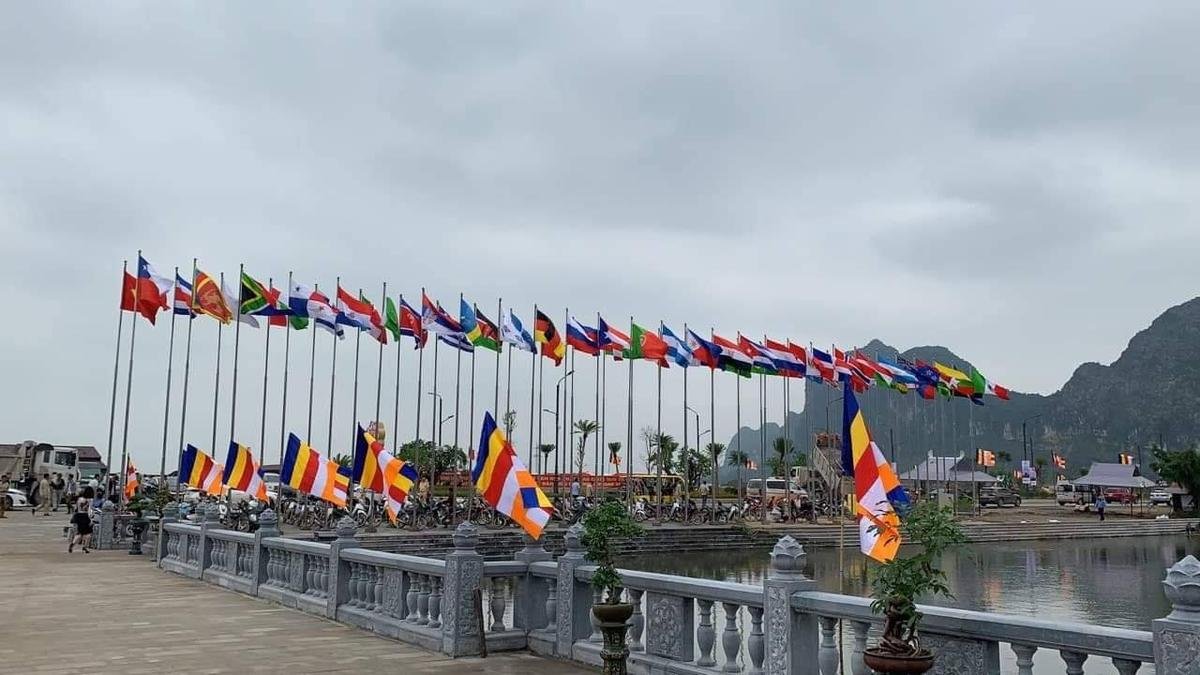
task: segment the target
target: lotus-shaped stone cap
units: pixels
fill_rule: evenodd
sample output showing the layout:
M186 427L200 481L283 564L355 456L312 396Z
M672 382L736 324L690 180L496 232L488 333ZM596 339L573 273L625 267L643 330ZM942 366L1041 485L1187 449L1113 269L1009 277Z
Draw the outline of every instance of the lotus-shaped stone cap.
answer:
M773 571L789 574L800 574L804 562L805 552L801 544L789 535L785 535L776 544L770 553L771 567Z
M476 527L468 522L462 522L455 530L452 536L454 546L457 551L475 551L478 540L478 535Z
M1200 560L1189 554L1169 569L1163 582L1165 594L1173 606L1173 611L1166 618L1196 623L1200 623Z
M220 519L220 507L214 503L208 503L203 512L205 521L211 523L218 523Z
M273 510L269 508L267 508L259 514L258 519L261 528L268 528L266 527L274 528L278 521L277 516Z
M566 549L569 552L581 552L585 551L582 541L584 530L583 526L578 522L568 528L564 536Z
M357 531L357 525L352 517L348 515L343 515L337 522L335 526L335 532L338 539L353 539Z

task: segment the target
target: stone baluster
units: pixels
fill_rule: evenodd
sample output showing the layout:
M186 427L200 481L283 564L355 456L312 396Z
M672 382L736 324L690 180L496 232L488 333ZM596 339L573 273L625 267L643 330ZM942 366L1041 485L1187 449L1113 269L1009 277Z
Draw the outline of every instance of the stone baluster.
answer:
M1018 668L1018 675L1033 675L1033 658L1038 648L1036 646L1013 643L1011 646L1016 657L1016 664Z
M764 638L762 625L763 615L763 608L752 606L748 608L751 616L752 626L750 636L747 641L748 652L751 663L750 675L762 675L765 652Z
M588 642L595 643L600 643L604 640L600 629L599 622L594 613L589 612L590 623L592 631L588 638ZM600 605L603 601L603 589L593 587L592 592L592 597L591 606Z
M318 570L313 557L306 554L302 556L305 560L303 583L303 587L300 591L306 595L315 595L315 590L317 586L317 578ZM354 578L353 571L351 577Z
M346 605L357 608L361 603L361 599L359 587L359 578L361 573L359 564L354 562L349 562L347 565L348 576L347 581L347 600Z
M1142 664L1140 661L1115 657L1113 657L1112 662L1119 675L1136 675Z
M864 651L867 647L867 643L870 627L870 623L866 621L860 621L856 620L851 622L854 644L851 659L851 671L852 675L871 675L870 669L866 666L863 655Z
M326 594L325 603L325 614L327 618L337 618L337 607L349 596L349 584L343 577L349 573L348 566L343 563L342 551L351 548L359 548L360 545L356 537L357 525L351 516L342 516L335 525L336 539L329 544L328 561L328 567L330 575L324 589Z
M504 616L506 609L505 579L497 577L491 579L489 594L489 601L491 617L491 622L489 630L492 632L502 632L506 630L504 622Z
M515 579L512 589L513 627L528 631L542 628L545 624L544 612L546 601L546 587L540 578L534 577L527 567L527 572ZM514 560L528 564L551 560L552 556L544 547L540 540L535 540L527 534L522 534L524 548L513 555Z
M265 539L278 536L279 532L277 525L278 521L276 514L272 509L266 508L259 516L259 528L253 533L253 543L249 549L248 572L253 594L257 595L259 584L270 583L270 566L273 555L270 550L265 547Z
M429 597L429 628L441 628L442 579L435 576L431 578L431 591Z
M320 567L321 572L318 593L322 598L327 598L330 586L330 571L331 567L330 560L326 558L321 560Z
M418 621L418 593L419 579L418 575L412 572L406 572L407 582L406 604L408 612L405 618L406 622L415 623Z
M725 658L725 663L722 668L722 672L731 673L740 673L742 669L739 663L739 658L741 650L742 638L738 628L738 619L741 605L724 601L722 605L724 612L725 624L721 639L722 647Z
M428 600L430 592L430 585L428 575L422 575L418 577L418 593L417 597L418 617L417 621L418 625L428 625L429 621L428 612Z
M546 579L547 589L547 597L545 606L546 624L544 629L548 632L556 632L557 608L557 590L558 582L557 578L552 577Z
M373 574L374 585L373 592L373 599L374 611L380 612L384 612L384 586L385 572L383 568L379 567L373 567Z
M1066 675L1084 675L1083 665L1088 657L1087 653L1069 650L1060 650L1060 655L1066 665Z
M712 618L714 602L710 600L699 599L700 622L697 631L696 637L699 653L697 664L702 667L710 667L717 664L713 656L713 650L715 643L715 632Z
M474 595L481 588L484 565L483 557L477 552L478 535L475 526L469 523L463 523L456 528L453 535L454 550L446 556L442 607L442 652L452 657L478 655L482 637L479 633L480 617L475 606Z
M1195 672L1196 663L1200 660L1200 561L1189 555L1168 569L1163 584L1164 593L1172 605L1172 610L1166 617L1152 621L1153 643L1156 672L1160 675L1170 675Z
M818 661L821 675L838 675L840 660L840 652L835 634L838 622L837 618L821 616L819 620L820 639Z
M792 612L791 597L797 592L816 590L816 583L802 573L805 554L803 547L790 536L785 536L776 543L770 554L770 569L764 583L765 643L767 647L765 661L767 673L783 673L802 672L817 662L818 648L818 622L815 614Z
M644 591L640 589L633 589L629 589L630 597L630 601L633 606L633 612L630 621L628 646L631 652L638 652L644 650L644 645L642 639L645 623L645 617L642 611L642 600Z
M373 588L373 584L369 581L369 566L361 563L358 566L359 573L357 582L359 603L359 607L365 609L369 609L369 588Z
M365 609L373 612L377 610L378 604L378 600L375 591L377 576L377 568L369 564L363 564L364 575L363 577L364 587Z

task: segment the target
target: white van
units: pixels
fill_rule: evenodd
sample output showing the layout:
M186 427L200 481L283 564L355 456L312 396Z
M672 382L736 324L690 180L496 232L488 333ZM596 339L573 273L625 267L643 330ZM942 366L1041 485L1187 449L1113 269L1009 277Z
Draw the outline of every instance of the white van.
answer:
M786 496L788 493L787 481L783 478L766 478L766 497ZM747 496L755 496L760 494L762 479L755 478L747 481L746 492ZM807 497L807 492L798 481L792 479L791 483L790 492L793 498L800 497Z

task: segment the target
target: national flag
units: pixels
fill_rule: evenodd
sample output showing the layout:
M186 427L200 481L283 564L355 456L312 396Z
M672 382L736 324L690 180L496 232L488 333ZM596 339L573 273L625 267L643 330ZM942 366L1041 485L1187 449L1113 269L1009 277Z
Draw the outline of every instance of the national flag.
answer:
M1066 458L1062 456L1057 454L1052 454L1053 462L1056 468L1061 469L1067 469L1067 463Z
M216 280L205 272L196 270L193 298L193 307L198 314L205 314L213 317L223 324L231 323L233 316L232 304L228 303Z
M717 367L719 362L720 350L716 345L701 337L689 329L687 336L687 345L694 359L698 364L706 366L711 369Z
M1006 388L990 381L981 373L977 370L972 368L971 376L972 382L978 394L981 395L987 394L998 398L1002 400L1010 400L1010 391Z
M338 286L337 291L337 298L338 322L356 327L367 332L375 339L382 344L388 343L382 319L374 305L360 294L357 298Z
M390 298L385 299L385 327L392 333L394 338L398 341L402 335L411 337L414 341L414 348L421 348L427 343L428 333L423 326L420 314L401 297L398 305Z
M461 333L455 333L451 334L441 334L437 335L437 340L456 349L469 353L473 353L475 348L473 344L468 340L465 334Z
M597 330L599 347L604 351L608 352L613 355L615 359L620 360L623 356L624 352L630 348L631 343L630 336L613 327L606 322L602 317L598 317L598 323Z
M895 558L901 543L900 520L892 504L907 504L909 500L893 469L871 437L865 418L849 381L844 384L844 413L842 442L843 474L853 477L855 488L855 506L859 523L860 547L863 553L880 562L886 562Z
M327 296L315 289L293 281L289 292L288 307L294 317L310 318L321 328L336 335L340 338L344 338L344 333L342 329L337 323L337 314Z
M996 460L995 453L991 451L980 448L981 449L977 449L976 464L985 467L991 467L995 466Z
M753 367L753 360L747 356L738 343L715 334L713 334L712 341L720 350L718 357L718 367L723 370L737 374L744 377L749 377Z
M430 332L441 335L463 334L461 324L452 317L441 307L440 303L436 303L423 293L422 298L422 322L423 328Z
M341 508L345 508L349 489L350 469L339 466L336 462L323 456L293 434L289 434L288 441L280 471L280 482L304 494L316 497Z
M1119 453L1119 463L1123 465L1130 465L1134 464L1134 456L1131 454Z
M138 473L133 463L131 458L126 458L126 477L124 491L124 496L127 501L132 499L135 495L139 486Z
M832 355L819 349L810 348L810 369L809 374L813 376L813 371L822 380L828 383L834 383L837 379L837 372L835 368L835 363Z
M396 458L386 450L383 443L359 426L354 461L354 471L355 479L361 487L385 496L385 509L394 525L409 494L418 480L418 472L415 466L403 460Z
M259 324L256 318L252 315L247 314L240 311L240 306L239 296L231 292L224 284L224 279L222 279L221 292L225 299L226 305L231 308L239 308L235 318L240 322L244 323L254 328L258 328Z
M934 361L933 368L938 374L942 381L952 393L962 396L970 396L976 394L975 389L970 376L959 370Z
M460 300L460 324L468 340L472 345L482 347L496 352L500 352L500 343L497 327L480 312L478 308L469 304L464 300Z
M192 284L176 273L176 278L175 287L173 295L173 312L177 315L195 317L196 313L193 307L193 299Z
M752 372L761 374L772 375L776 375L778 371L774 364L768 355L765 346L762 345L739 334L738 339L738 345L742 352L748 356L753 362Z
M219 496L223 490L222 476L224 469L221 465L215 463L211 457L189 444L186 448L181 457L178 481L184 484L202 491L211 496Z
M666 357L667 351L667 344L656 334L641 327L635 323L631 323L630 342L630 348L624 352L623 357L629 359L644 359L656 361L660 367L667 367Z
M553 509L551 502L540 489L533 477L525 467L490 413L485 413L478 452L471 473L472 481L484 502L513 520L532 538L539 539Z
M767 339L761 346L765 351L767 356L781 376L798 378L804 376L806 372L805 359L802 352L799 356L793 350L793 346L789 343L782 343Z
M289 327L295 330L306 330L310 321L305 317L295 316L291 310L288 303L282 297L282 290L269 286L266 290L268 299L274 308L274 312L269 315L268 322L269 327Z
M259 500L265 502L268 496L265 482L249 448L231 440L222 480L230 489L242 491Z
M902 359L900 363L917 377L920 393L924 399L934 399L938 392L948 393L939 373L931 366L919 360L911 363Z
M596 330L585 326L572 316L566 324L566 339L567 345L576 350L592 356L597 356L600 352L596 336Z
M566 347L551 319L541 310L537 310L535 314L534 337L536 343L541 345L541 355L554 360L556 366L560 364L565 355Z
M277 311L267 287L242 270L240 277L240 313L245 315L268 316L276 315Z
M537 351L533 336L528 332L514 312L510 309L509 314L504 317L502 325L502 337L504 342L525 351L533 353Z
M148 261L139 256L137 277L130 275L127 271L124 275L120 308L125 311L136 312L155 325L158 312L170 308L166 298L172 286L171 280L158 274Z
M846 353L833 346L832 351L834 362L834 367L838 381L844 381L851 378L852 372Z
M666 357L680 367L686 367L699 365L699 363L686 343L677 336L665 325L660 325L660 335L667 348Z
M916 375L898 364L897 364L879 357L876 361L882 371L886 371L891 376L891 386L906 393L910 390L919 386L919 381Z

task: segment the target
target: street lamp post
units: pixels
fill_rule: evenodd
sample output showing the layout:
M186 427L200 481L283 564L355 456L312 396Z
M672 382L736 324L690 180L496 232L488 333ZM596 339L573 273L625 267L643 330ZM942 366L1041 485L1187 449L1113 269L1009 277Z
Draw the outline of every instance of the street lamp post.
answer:
M428 454L428 467L429 493L423 496L430 502L432 501L432 492L434 485L435 463L434 457L435 453L431 450ZM431 391L426 393L435 399L435 411L434 418L440 420L444 404L443 398L440 394ZM439 424L438 429L431 429L431 434L434 435L433 442L435 451L441 444L441 428Z
M544 473L546 468L548 451L546 452L539 448L538 471L540 473ZM544 407L541 412L548 413L555 416L555 444L552 446L556 449L559 441L558 434L558 412Z
M555 412L556 444L559 440L560 400L560 389L565 380L573 375L574 370L570 370L561 377L556 384L555 389ZM563 449L561 447L555 449L555 458L554 467L555 471L554 488L554 492L556 499L560 494L560 455ZM564 430L563 439L565 440L566 434Z
M1036 414L1022 420L1021 424L1024 459L1032 465L1034 458L1033 446L1032 442L1027 442L1026 427L1027 422L1041 418L1043 414ZM1022 476L1024 479L1024 472L1022 472Z

